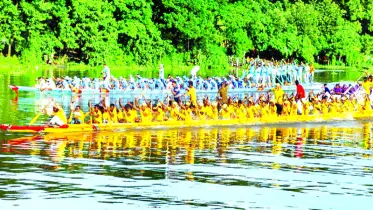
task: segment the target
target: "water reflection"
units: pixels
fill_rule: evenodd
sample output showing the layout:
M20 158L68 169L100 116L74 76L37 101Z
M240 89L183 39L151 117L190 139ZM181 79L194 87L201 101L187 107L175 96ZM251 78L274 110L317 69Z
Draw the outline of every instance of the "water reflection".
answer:
M144 161L173 164L216 163L226 163L233 160L227 158L227 154L236 151L267 153L289 157L304 158L320 158L330 155L356 155L343 150L335 153L333 148L361 148L367 150L372 150L372 131L370 123L364 123L363 127L338 127L334 126L298 127L267 127L245 128L212 128L190 129L152 130L145 130L127 131L122 133L114 132L49 134L9 139L2 142L3 147L2 152L7 153L37 155L50 157L53 162L61 162L65 157L101 159L122 158L138 159ZM215 155L205 157L202 153L211 153ZM372 157L372 154L364 154L364 157Z
M290 200L292 208L325 209L325 205L330 208L347 209L353 208L353 203L360 203L373 193L371 179L373 172L371 123L366 123L358 126L340 126L332 125L300 127L211 128L168 130L140 130L117 133L102 132L96 133L52 134L18 137L13 134L4 136L1 142L0 163L1 172L0 183L0 206L7 204L4 200L24 200L17 203L25 207L33 200L39 198L52 198L60 203L62 199L77 198L70 205L77 205L76 202L96 203L91 209L102 209L99 204L123 204L131 205L135 202L139 208L150 207L171 207L181 209L190 207L229 208L274 208L289 209ZM339 204L346 194L355 196L341 208ZM305 204L311 195L315 198L328 197L322 201ZM268 197L280 197L284 199L268 199ZM87 202L86 198L94 199L94 202ZM236 192L231 194L221 192Z

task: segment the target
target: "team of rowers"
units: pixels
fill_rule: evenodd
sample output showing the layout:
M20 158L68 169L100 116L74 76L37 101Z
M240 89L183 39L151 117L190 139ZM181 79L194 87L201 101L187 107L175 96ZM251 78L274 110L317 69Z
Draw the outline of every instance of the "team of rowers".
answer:
M104 65L103 73L103 78L75 77L71 78L67 76L66 77L48 78L39 77L35 86L41 90L54 89L58 88L63 89L71 89L75 91L85 89L91 89L98 90L102 89L115 90L161 90L168 89L174 80L182 90L187 88L189 81L193 81L193 86L198 90L218 90L224 82L229 82L229 88L253 88L274 87L277 82L284 85L294 84L296 79L302 84L313 84L314 67L311 65L305 65L302 63L284 63L268 61L264 61L257 59L252 59L247 70L244 70L241 77L237 77L230 75L227 77L209 77L204 78L197 76L197 72L192 69L191 76L176 76L174 79L170 74L166 79L163 74L164 70L162 64L160 69L159 78L144 78L139 75L134 76L130 75L128 79L122 77L116 78L110 74L110 70L108 66Z
M167 97L162 101L158 100L154 103L148 100L144 97L124 104L120 101L116 104L106 104L104 100L94 106L89 102L89 110L84 113L80 106L74 106L74 102L71 103L71 114L67 118L62 107L54 102L53 111L47 114L54 116L50 122L49 125L77 124L92 123L96 124L107 123L144 123L170 121L214 120L226 120L231 119L246 120L258 118L274 118L278 116L317 115L322 115L326 114L337 116L342 113L355 111L368 112L372 111L370 100L367 94L358 102L357 97L353 94L341 94L334 92L335 87L331 92L327 87L323 91L318 94L311 92L307 96L302 86L296 81L297 89L297 93L290 96L283 91L281 85L277 83L276 87L256 98L252 96L246 96L241 100L236 99L228 96L226 83L218 90L218 96L216 100L210 100L207 96L201 101L197 101L196 91L191 80L186 95L178 95L171 97Z

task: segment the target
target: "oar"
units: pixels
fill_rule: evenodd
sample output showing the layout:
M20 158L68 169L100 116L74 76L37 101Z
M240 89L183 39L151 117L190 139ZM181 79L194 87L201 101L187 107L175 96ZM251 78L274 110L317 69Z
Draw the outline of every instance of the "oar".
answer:
M29 125L33 125L41 115L42 114L44 109L50 105L50 103L54 100L52 99L48 104L43 107L42 111L41 111L30 121Z
M364 72L356 81L355 83L357 83L363 76L367 74L367 72ZM353 86L352 85L342 94L346 94Z
M94 123L92 121L92 116L91 111L92 113L92 107L91 100L89 100L88 103L90 118L90 124Z

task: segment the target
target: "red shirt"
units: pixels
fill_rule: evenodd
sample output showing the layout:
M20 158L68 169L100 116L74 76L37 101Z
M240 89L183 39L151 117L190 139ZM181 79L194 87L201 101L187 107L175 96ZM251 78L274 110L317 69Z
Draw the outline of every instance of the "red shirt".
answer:
M297 88L297 95L300 99L305 98L305 91L303 87L301 86L303 85L298 84L296 90Z

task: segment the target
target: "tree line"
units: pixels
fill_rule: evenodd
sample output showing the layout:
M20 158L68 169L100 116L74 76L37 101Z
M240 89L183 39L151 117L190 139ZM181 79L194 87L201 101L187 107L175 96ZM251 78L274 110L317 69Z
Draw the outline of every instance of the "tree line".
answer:
M271 0L1 0L0 5L0 47L4 56L16 56L26 62L43 60L45 56L67 56L70 61L81 62L93 65L105 63L124 64L133 63L144 65L172 62L218 67L227 61L227 56L242 58L246 56L258 56L270 59L296 59L308 62L329 62L358 66L370 61L373 49L373 0L315 0L311 1Z

